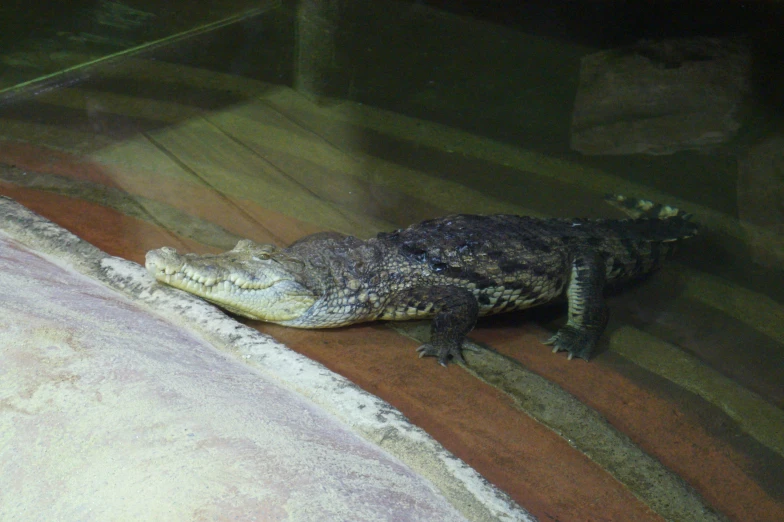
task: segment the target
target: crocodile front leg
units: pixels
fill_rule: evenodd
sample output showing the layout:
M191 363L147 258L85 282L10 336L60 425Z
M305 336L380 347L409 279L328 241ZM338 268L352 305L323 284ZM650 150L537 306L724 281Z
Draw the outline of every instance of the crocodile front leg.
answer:
M479 313L479 305L473 294L468 290L454 286L431 286L429 287L416 287L405 291L395 297L388 307L397 311L397 315L406 310L411 318L415 318L418 311L424 311L433 316L430 342L422 345L417 350L420 357L435 356L440 364L446 367L450 359L464 363L462 352L462 345L467 335L475 326Z
M553 345L553 353L563 350L568 352L568 359L578 357L588 360L608 321L608 310L603 296L606 274L605 262L596 252L581 252L572 260L571 277L567 291L568 305L568 322L557 333L544 343Z

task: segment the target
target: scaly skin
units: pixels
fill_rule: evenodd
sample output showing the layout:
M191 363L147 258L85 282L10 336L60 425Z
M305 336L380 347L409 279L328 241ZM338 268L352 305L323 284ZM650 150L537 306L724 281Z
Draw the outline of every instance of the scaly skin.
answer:
M431 341L418 349L420 356L436 356L443 366L451 359L462 361L461 345L479 317L532 307L567 296L569 307L568 322L547 342L572 357L588 359L608 320L602 292L606 284L622 282L655 271L674 249L675 241L694 235L698 228L679 210L615 196L610 202L632 214L653 216L626 220L540 219L508 215L457 215L431 220L366 240L330 232L310 235L285 248L242 240L233 250L217 255L180 254L166 247L147 253L146 268L157 280L199 296L241 316L301 328L331 328L366 321L432 318Z

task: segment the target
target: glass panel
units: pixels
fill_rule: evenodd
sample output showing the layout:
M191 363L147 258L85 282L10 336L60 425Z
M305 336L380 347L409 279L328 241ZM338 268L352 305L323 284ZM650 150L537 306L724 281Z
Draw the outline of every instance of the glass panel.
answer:
M332 330L303 330L237 317L386 399L541 519L688 519L704 508L738 520L784 520L784 239L784 87L781 3L647 3L350 1L235 2L201 5L183 2L57 2L45 11L2 6L9 30L0 33L0 191L108 252L143 264L148 251L164 246L201 254L227 251L243 238L284 247L311 233L331 231L366 239L429 219L455 214L512 214L539 217L626 218L603 200L610 193L681 208L702 228L697 236L679 241L677 253L651 278L608 289L609 322L588 365L540 344L567 322L567 308L562 302L482 319L468 337L482 345L477 352L464 350L469 373L416 358L416 347L428 337L428 323L374 323ZM579 276L576 258L595 260L596 249L558 246L565 268L553 277L542 253L512 253L502 240L492 252L519 265L534 265L527 279L565 287ZM435 257L451 236L433 232L419 248L384 253L405 258L416 270L465 269ZM647 228L639 224L625 230L608 259L624 258ZM351 277L372 279L381 268L350 266L342 276L321 285L349 285ZM574 234L558 227L552 234L535 229L545 242ZM570 289L573 316L585 304L573 297L590 285ZM508 233L499 227L478 234L485 240ZM659 257L674 237L645 251ZM412 302L410 308L432 309L434 302ZM490 272L500 279L499 261Z

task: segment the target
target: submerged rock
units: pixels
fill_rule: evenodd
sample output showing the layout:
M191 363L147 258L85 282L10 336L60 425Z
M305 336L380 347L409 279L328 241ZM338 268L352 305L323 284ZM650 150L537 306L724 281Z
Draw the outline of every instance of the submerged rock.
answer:
M781 259L772 252L784 252L784 134L771 137L752 147L739 159L738 182L738 216L747 234L746 240L751 250L754 261L758 264L769 267L780 267Z
M713 38L683 38L655 42L645 41L629 47L597 53L582 57L579 89L576 97L572 123L571 148L587 155L670 154L682 150L708 150L731 139L740 127L737 114L749 85L750 55L746 44L740 40L725 40Z

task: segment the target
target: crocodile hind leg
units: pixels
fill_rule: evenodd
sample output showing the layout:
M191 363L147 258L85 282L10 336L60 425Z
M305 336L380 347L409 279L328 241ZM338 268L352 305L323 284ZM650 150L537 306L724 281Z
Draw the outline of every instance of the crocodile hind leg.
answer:
M608 311L603 295L606 273L605 261L596 252L585 252L577 255L572 261L570 282L567 290L568 308L568 322L557 333L544 343L553 345L553 352L568 351L568 359L578 357L588 360L599 338L605 329L608 318Z
M418 311L433 316L430 342L422 345L417 350L420 357L435 356L441 365L447 366L450 359L464 363L462 352L462 345L467 335L474 327L478 318L479 306L475 296L466 289L450 286L434 286L430 287L415 287L397 295L386 308L399 317L403 314L415 319Z

